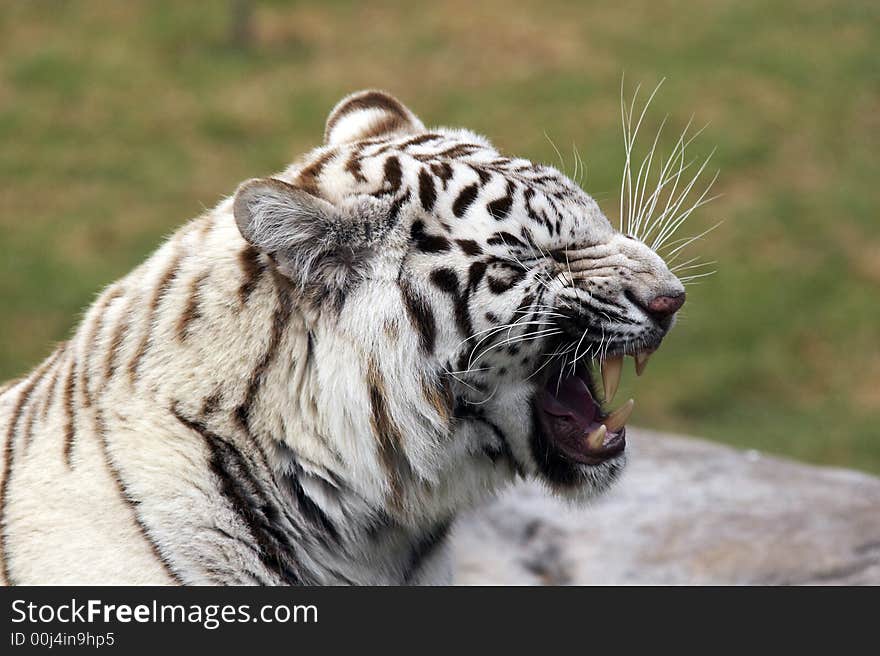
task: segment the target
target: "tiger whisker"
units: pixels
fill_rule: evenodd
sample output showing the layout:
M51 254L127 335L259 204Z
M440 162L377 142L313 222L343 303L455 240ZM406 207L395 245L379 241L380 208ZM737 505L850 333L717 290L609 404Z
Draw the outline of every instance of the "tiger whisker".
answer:
M719 222L699 234L692 237L672 250L668 255L670 256L674 256L693 243L701 239L721 225L724 221L719 221Z
M714 150L706 158L691 180L682 192L677 201L673 204L673 208L668 214L669 218L664 219L661 215L660 232L651 245L652 250L656 250L669 235L673 234L693 210L701 206L705 197L709 192L718 178L718 171L714 176L696 202L687 210L682 215L678 213L696 183L711 160ZM708 203L715 198L714 197L704 202Z
M694 117L691 116L660 171L656 188L649 198L647 206L640 208L640 216L645 217L639 220L637 229L634 234L641 240L645 241L657 225L658 221L664 217L668 211L672 200L678 187L682 174L694 164L696 160L685 163L685 155L687 147L708 127L704 126L698 130L685 141ZM672 182L672 188L667 194L667 201L663 212L655 218L654 213L663 191L670 182ZM672 172L670 168L675 162L679 162L678 169Z
M471 405L482 405L489 402L494 397L498 390L499 385L496 385L491 394L481 401L472 401L468 399L463 399L464 403Z
M630 234L633 217L633 194L631 165L632 157L632 149L647 111L653 99L665 81L664 77L656 86L646 102L633 130L632 121L635 104L641 85L637 85L633 96L628 115L623 119L624 127L624 137L626 153L624 171L625 191L623 181L621 187L621 230L623 226L623 200L625 194L628 202L626 206L627 226L626 233ZM624 112L623 97L624 80L622 75L621 86L621 102L622 116Z
M547 330L537 331L527 336L518 336L511 339L504 340L491 345L477 356L472 362L476 363L487 354L493 350L507 345L511 345L528 341L532 341L536 339L541 339L563 333L557 329L545 329ZM469 361L469 366L472 364Z

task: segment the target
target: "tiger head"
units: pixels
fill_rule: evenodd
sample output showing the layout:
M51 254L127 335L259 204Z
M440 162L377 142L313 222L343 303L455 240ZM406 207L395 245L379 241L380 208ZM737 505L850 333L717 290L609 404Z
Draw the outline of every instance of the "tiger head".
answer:
M612 406L624 356L633 356L638 374L671 327L686 295L682 283L648 245L613 228L594 200L570 179L552 167L502 155L485 138L461 129L427 129L409 109L384 92L364 91L342 99L327 119L324 145L277 177L247 181L237 190L233 212L242 237L272 258L278 270L292 282L315 344L317 374L313 380L321 429L351 448L350 467L373 473L376 484L401 505L416 505L426 489L451 498L521 476L537 478L570 499L588 498L610 485L625 464L626 424L633 402Z

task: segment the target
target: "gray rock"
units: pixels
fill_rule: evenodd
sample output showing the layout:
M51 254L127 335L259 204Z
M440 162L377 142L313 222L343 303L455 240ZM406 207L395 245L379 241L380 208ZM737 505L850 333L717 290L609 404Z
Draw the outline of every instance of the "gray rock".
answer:
M880 584L880 478L853 471L812 466L701 441L636 429L628 432L629 466L619 485L589 508L572 508L554 498L535 483L516 486L488 506L466 516L457 523L453 540L458 584Z

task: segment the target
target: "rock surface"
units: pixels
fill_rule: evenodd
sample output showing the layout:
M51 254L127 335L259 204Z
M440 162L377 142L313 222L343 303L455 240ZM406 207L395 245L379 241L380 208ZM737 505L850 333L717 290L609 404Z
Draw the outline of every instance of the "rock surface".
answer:
M453 540L458 584L880 584L880 479L853 471L811 466L696 440L635 429L628 433L629 465L618 486L588 508L574 509L548 495L538 484L520 484L491 504L459 520Z

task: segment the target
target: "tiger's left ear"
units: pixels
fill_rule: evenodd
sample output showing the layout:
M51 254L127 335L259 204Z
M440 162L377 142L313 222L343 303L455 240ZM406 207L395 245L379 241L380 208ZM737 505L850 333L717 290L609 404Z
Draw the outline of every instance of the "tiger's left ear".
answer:
M305 190L278 179L264 178L246 181L237 189L233 205L233 214L240 233L249 244L272 258L281 273L302 290L309 299L317 304L329 299L338 303L356 280L362 278L371 258L373 247L384 235L382 219L388 212L378 199L363 198L358 205L342 210Z
M384 92L375 90L366 90L349 95L338 103L331 112L326 123L324 141L326 145L335 145L384 136L398 136L416 134L425 130L424 125L410 110L394 97Z

